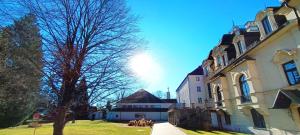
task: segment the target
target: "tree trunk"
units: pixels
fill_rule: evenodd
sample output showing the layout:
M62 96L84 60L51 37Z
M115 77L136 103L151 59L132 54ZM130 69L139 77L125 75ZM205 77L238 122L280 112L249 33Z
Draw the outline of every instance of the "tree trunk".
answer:
M65 108L67 107L62 106L60 107L58 107L58 112L55 119L53 127L54 128L53 131L53 135L63 135L63 130L65 126L65 121L66 117L65 119L67 109Z

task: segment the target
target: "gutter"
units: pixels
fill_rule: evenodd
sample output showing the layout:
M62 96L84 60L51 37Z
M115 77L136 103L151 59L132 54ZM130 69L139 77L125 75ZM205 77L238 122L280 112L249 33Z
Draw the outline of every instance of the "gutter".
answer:
M296 16L298 24L298 28L300 31L300 18L296 8L291 6L290 6L286 0L284 0L284 2L282 4L289 8L293 10Z

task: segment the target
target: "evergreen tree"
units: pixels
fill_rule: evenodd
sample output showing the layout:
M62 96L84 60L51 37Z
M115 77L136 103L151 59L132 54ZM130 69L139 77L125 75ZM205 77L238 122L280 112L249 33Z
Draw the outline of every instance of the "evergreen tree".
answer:
M42 62L41 57L42 59L41 39L37 25L35 17L29 14L23 17L19 20L14 22L14 24L3 29L0 34L0 102L0 127L4 127L13 126L21 122L30 116L35 109L36 105L38 101L40 86L41 78Z

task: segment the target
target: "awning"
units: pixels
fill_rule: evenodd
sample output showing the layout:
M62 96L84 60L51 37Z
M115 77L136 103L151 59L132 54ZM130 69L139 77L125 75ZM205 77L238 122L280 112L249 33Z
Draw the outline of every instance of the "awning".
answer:
M279 92L278 92L275 100L271 109L284 109L289 108L291 103L293 103L300 104L300 91L298 90L279 90Z

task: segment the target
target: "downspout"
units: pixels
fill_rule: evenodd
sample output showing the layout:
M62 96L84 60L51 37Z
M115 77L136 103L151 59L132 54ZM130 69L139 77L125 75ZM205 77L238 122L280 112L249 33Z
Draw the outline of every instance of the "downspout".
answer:
M284 5L289 8L291 8L294 12L296 16L298 24L298 28L300 31L300 18L296 8L289 5L287 1L285 0L283 1L283 5Z

